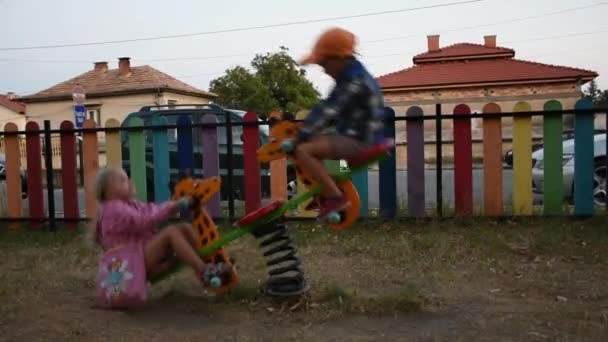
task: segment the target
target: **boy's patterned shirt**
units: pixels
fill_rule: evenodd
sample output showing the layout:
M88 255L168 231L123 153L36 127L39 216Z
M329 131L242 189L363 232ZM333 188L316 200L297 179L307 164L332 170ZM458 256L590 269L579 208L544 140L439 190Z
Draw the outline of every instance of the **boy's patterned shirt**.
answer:
M299 133L299 139L305 140L314 134L332 132L347 136L368 144L379 143L384 136L383 131L384 104L383 95L377 82L369 73L359 61L353 58L348 63L345 69L336 80L336 85L327 99L314 106L311 112L305 120L304 124Z

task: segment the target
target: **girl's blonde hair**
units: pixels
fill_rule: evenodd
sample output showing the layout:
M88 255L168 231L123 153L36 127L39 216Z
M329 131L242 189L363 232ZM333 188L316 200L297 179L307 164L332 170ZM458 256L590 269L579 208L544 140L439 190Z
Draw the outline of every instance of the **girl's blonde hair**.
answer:
M120 172L118 168L107 167L99 170L94 180L94 188L96 199L99 203L103 203L107 201L107 192L108 188L113 176ZM99 217L95 217L90 223L90 226L88 230L87 239L89 241L98 244L99 242L98 229L98 225Z
M107 168L100 169L97 174L95 180L94 186L96 198L98 202L102 203L107 200L107 189L113 176L117 174L119 171L118 169L110 167L105 167Z

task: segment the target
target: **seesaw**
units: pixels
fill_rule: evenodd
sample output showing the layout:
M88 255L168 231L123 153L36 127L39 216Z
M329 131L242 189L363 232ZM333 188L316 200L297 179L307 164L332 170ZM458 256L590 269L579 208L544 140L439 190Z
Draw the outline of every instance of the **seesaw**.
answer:
M289 156L294 160L297 175L307 187L308 191L287 201L274 201L247 215L237 222L234 229L220 237L215 225L202 206L220 189L220 180L216 178L201 180L184 179L177 184L173 199L178 199L185 196L192 196L197 199L197 205L193 212L193 225L199 236L200 247L198 254L207 261L220 262L232 264L222 246L248 233L255 234L275 221L281 219L287 211L295 209L301 204L321 194L321 186L304 172L297 162L290 154L294 147L291 143L297 132L297 124L289 121L283 121L274 125L271 130L271 137L273 141L261 147L257 154L259 162L267 162ZM342 230L351 226L358 218L360 209L358 193L351 180L353 174L366 170L371 165L388 157L390 152L394 145L391 140L380 144L372 146L361 154L357 159L350 161L350 170L332 175L337 184L350 199L351 205L338 213L332 213L329 224L334 230ZM217 293L224 292L235 286L238 281L238 275L234 272L220 279L221 283L210 291ZM179 264L171 269L153 278L152 283L158 282L181 268L183 264Z

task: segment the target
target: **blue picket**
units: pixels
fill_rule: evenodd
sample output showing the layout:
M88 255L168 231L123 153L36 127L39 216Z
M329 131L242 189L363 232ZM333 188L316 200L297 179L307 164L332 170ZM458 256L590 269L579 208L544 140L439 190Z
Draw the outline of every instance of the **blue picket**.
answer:
M177 118L177 153L178 171L180 176L194 177L194 159L192 129L192 121L187 115L183 115ZM188 210L181 210L180 214L185 220L190 218Z
M574 197L575 215L580 216L588 216L593 215L594 210L593 193L594 159L594 131L593 114L585 113L575 113L575 162ZM580 99L575 105L575 110L584 110L593 108L593 102L587 99Z
M396 150L394 146L389 157L379 163L379 185L380 211L383 218L388 219L395 217L397 208L396 162ZM393 108L385 107L385 126L384 130L386 139L391 139L395 140L395 121L394 123L395 114Z
M359 195L360 199L360 217L366 217L368 213L369 209L368 181L368 171L366 170L357 173L352 176L352 181Z
M153 140L154 188L154 199L156 203L161 203L170 199L172 190L169 186L170 178L169 180L170 171L168 137L166 128L153 129L152 136ZM165 117L154 117L150 122L150 126L165 126L169 123Z

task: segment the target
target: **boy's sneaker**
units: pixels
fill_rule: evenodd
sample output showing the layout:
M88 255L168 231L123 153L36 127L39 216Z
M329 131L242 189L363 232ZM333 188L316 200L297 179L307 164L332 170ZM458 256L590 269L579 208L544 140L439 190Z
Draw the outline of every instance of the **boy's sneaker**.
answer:
M335 211L338 212L349 206L351 204L348 198L344 195L339 197L323 199L322 202L322 207L319 213L319 220L325 220L329 214Z

